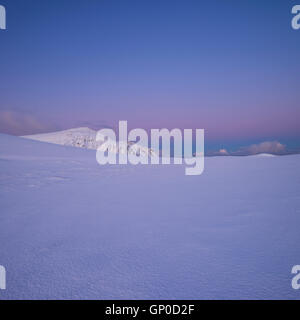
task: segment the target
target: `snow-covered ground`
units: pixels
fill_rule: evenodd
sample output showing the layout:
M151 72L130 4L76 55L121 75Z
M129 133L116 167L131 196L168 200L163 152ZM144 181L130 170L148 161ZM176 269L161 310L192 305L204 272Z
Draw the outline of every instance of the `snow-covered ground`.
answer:
M7 269L7 290L0 290L0 299L218 299L255 299L300 298L300 292L291 288L292 266L300 263L300 156L252 157L226 157L206 158L204 174L197 176L185 176L183 166L101 166L97 164L94 150L67 147L0 134L0 264Z

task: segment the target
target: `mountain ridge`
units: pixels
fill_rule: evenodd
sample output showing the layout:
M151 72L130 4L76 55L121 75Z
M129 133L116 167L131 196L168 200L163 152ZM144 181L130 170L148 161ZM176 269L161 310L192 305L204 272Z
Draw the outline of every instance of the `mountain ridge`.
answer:
M95 149L95 150L99 147L105 142L107 143L107 148L110 152L119 153L123 154L127 152L131 154L140 154L144 156L152 156L156 153L151 149L132 142L120 141L115 143L113 140L102 140L96 141L97 131L92 129L88 127L78 127L59 131L37 134L21 136L23 138L44 142L87 149Z

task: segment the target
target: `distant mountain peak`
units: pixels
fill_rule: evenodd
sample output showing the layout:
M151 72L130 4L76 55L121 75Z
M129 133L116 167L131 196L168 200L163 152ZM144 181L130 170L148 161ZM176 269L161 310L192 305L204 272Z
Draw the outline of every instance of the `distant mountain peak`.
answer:
M105 140L97 141L96 140L97 131L86 127L79 127L65 130L47 133L38 134L30 135L23 136L23 138L61 145L77 147L89 149L97 149ZM121 153L125 154L125 152L138 154L147 155L151 156L155 154L153 150L131 142L126 143L126 142L121 141L114 144L113 141L108 141L108 148L110 152Z

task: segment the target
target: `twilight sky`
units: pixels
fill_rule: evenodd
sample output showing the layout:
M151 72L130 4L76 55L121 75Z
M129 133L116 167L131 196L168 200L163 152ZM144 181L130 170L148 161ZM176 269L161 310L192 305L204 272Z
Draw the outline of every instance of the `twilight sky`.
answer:
M300 147L300 30L296 31L291 28L291 8L300 1L290 0L135 0L90 0L86 1L68 0L0 0L7 10L7 31L0 30L0 132L20 135L83 126L96 127L107 126L116 127L119 120L128 120L129 128L204 128L207 142L216 149L224 147L228 148L275 140L291 146Z

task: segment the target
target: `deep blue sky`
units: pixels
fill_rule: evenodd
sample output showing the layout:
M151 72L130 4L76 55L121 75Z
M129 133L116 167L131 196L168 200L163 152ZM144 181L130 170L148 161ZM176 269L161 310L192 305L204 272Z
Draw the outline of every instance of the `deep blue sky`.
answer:
M0 96L0 131L15 134L25 134L81 126L116 126L119 120L129 120L129 127L156 128L205 128L207 141L217 148L224 146L228 148L240 145L268 140L275 140L292 145L300 145L300 32L291 28L291 8L300 1L278 0L263 1L249 0L209 0L204 1L176 0L85 0L0 0L7 10L7 31L0 30L0 67L1 73Z

